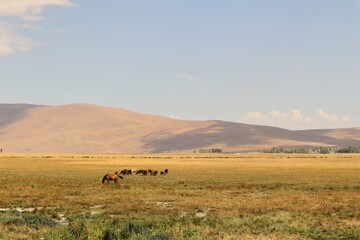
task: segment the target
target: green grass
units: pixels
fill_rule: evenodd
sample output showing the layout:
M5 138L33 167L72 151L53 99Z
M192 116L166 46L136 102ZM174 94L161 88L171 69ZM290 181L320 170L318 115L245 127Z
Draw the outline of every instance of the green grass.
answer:
M38 239L42 236L46 239L294 239L360 239L360 155L317 155L281 154L203 155L160 154L150 155L0 155L0 208L12 208L9 212L0 212L0 239ZM149 168L161 170L167 168L171 171L168 176L124 176L119 185L111 184L101 184L101 180L104 175L125 168ZM42 207L32 212L18 212L13 209L18 208ZM62 218L66 218L65 225L58 223Z

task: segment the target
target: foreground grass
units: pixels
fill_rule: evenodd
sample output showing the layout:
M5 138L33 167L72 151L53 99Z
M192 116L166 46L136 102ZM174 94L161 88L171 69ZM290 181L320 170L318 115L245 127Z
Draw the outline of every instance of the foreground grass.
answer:
M181 155L168 154L160 155L0 155L0 208L9 208L11 211L0 211L0 239L25 239L29 238L64 239L240 239L360 239L360 155L292 155L254 154L232 155ZM167 176L125 176L118 186L111 184L101 184L101 178L106 174L124 168L142 168L163 169L168 168L171 173ZM32 212L18 212L15 208L39 208Z

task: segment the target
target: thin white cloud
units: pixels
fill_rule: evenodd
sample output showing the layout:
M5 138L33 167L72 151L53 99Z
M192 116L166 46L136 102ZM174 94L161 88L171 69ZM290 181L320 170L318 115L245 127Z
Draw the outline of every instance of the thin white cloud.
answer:
M15 26L5 22L1 21L0 22L0 55L7 56L12 54L16 51L20 50L23 51L27 50L32 46L36 45L37 43L23 36L22 36L15 31L16 27Z
M36 21L45 19L41 14L42 14L46 6L73 7L76 5L70 0L0 0L0 56L8 56L18 51L29 50L32 46L36 45L36 41L34 41L18 33L18 29L37 30L41 30L42 28L35 24L29 24L28 21ZM9 19L18 21L19 20L24 23L16 24L12 24Z
M259 112L254 111L248 112L244 114L243 119L250 120L257 120L255 121L263 120L268 121L266 122L273 121L279 121L279 122L283 121L297 123L304 123L308 124L312 122L311 118L303 115L300 110L301 109L292 109L291 111L287 113L283 113L278 111L271 111L267 114L263 114Z
M351 121L351 117L347 115L343 115L342 117L341 115L341 121L345 123L350 122Z
M20 18L26 21L35 21L44 19L41 14L46 6L74 7L76 5L69 0L0 0L0 16L11 17L15 17Z
M339 117L335 114L331 114L327 113L320 109L320 110L317 111L317 116L321 119L327 121L333 121L335 122L339 120Z
M359 125L359 121L353 120L350 116L346 115L340 115L332 113L328 113L320 109L311 117L303 114L300 109L293 109L288 112L272 111L266 114L260 112L254 111L247 112L242 116L241 120L248 123L265 125L276 126L284 128L293 129L318 128L326 128L349 127L355 127Z
M246 112L243 117L244 119L249 120L253 120L257 121L262 120L267 120L268 118L269 117L259 112L253 111L249 112Z
M285 119L287 118L287 114L286 113L282 113L278 111L271 111L269 114L270 116L276 118Z
M333 122L340 122L347 123L351 121L352 120L350 116L346 115L340 115L328 113L320 109L320 110L317 111L317 115L322 121Z
M194 77L193 75L186 73L175 73L174 76L180 79L190 81L196 81L195 75Z
M304 116L302 114L300 110L301 109L295 109L291 110L289 114L289 118L288 119L293 122L307 123L311 123L312 121L310 117Z

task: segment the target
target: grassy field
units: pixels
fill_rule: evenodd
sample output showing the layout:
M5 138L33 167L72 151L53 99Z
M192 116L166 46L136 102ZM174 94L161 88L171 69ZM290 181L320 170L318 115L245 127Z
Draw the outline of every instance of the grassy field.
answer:
M6 155L2 154L0 160L0 239L195 239L360 239L360 155L336 155L254 154L226 155L211 154L207 155L193 154L188 155L174 154L140 155ZM124 168L169 170L168 176L124 176L119 185L111 184L101 184L101 180L104 175Z

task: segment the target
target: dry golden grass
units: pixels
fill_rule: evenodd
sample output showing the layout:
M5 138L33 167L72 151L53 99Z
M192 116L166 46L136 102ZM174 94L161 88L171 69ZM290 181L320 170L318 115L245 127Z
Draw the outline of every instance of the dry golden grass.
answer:
M149 222L155 227L177 239L201 239L205 238L222 239L307 239L336 239L340 237L347 239L356 239L360 234L360 155L328 155L244 154L238 155L160 154L152 155L138 154L131 155L0 155L0 208L10 208L49 207L35 213L58 218L61 213L70 220L84 216L89 216L86 221L90 239L100 236L108 215L119 217L123 222L132 219L139 219ZM61 231L59 226L42 226L33 227L9 223L3 215L0 226L0 238L20 238L35 237L50 231ZM141 169L167 169L171 170L168 176L125 176L118 186L114 184L101 184L101 180L104 175L124 168ZM207 215L204 217L196 217L196 213ZM60 239L50 235L46 235L51 239ZM4 215L9 212L0 212Z

